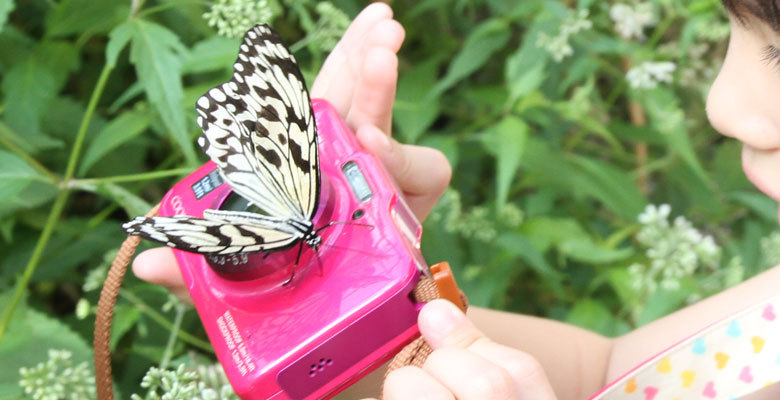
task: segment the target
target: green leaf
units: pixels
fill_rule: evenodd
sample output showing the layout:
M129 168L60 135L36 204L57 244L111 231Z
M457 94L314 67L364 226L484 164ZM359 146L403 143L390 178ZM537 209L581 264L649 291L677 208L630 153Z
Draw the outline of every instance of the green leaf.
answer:
M50 201L54 198L58 191L58 187L52 182L40 180L33 180L14 196L9 197L5 197L1 188L0 191L0 196L4 196L0 200L0 218L8 215L12 215L18 210L29 209L33 209Z
M776 201L761 193L741 191L729 193L730 198L746 206L756 214L771 224L776 224L778 221L778 204Z
M132 22L128 21L119 25L112 30L109 35L109 41L106 47L106 62L108 66L113 67L115 66L119 55L132 38L134 33Z
M393 119L404 141L408 143L416 143L418 139L430 126L436 119L440 111L439 97L429 97L425 96L432 86L436 83L438 60L430 60L418 65L401 75L398 86L396 99L393 110Z
M14 0L0 0L0 31L2 31L8 18L8 16L13 10L15 6Z
M608 208L629 221L633 221L640 212L645 208L646 202L633 179L623 170L606 163L592 159L579 156L572 156L570 160L572 164L581 175L571 177L571 183L574 188L599 200Z
M116 247L122 241L125 236L121 230L118 222L112 220L103 222L93 228L88 220L72 217L59 222L55 233L47 246L45 254L32 279L33 282L43 282L66 278L72 274L76 268L85 264L89 265L100 259L105 252Z
M11 243L13 239L13 229L17 220L13 216L6 218L0 218L0 237L7 243Z
M134 111L127 111L112 121L101 130L90 144L84 155L80 168L79 175L84 175L94 163L110 152L141 133L148 128L149 124L148 118L145 114Z
M49 110L42 116L41 123L41 129L52 137L61 139L67 142L71 142L74 140L86 111L84 105L73 98L67 97L57 97L50 102ZM93 115L92 119L87 129L86 135L87 139L93 137L106 123L102 115Z
M110 340L110 349L114 350L117 344L122 338L127 333L135 326L141 316L141 312L136 307L120 304L115 307Z
M198 162L185 122L185 114L182 107L183 93L181 77L181 56L187 52L176 35L163 26L154 23L141 20L133 20L134 33L131 48L130 60L136 67L136 73L150 101L157 109L170 136L182 150L189 164L197 166Z
M120 186L112 183L105 183L98 186L93 190L112 199L120 205L126 211L129 216L134 216L145 215L153 206L141 198Z
M540 87L542 83L547 76L547 71L548 58L545 50L534 42L535 34L526 34L522 45L516 52L509 56L505 64L505 80L510 90L510 104L515 102L519 98Z
M521 227L522 231L538 251L545 252L551 246L555 246L565 241L582 237L588 236L588 233L583 229L578 221L572 218L564 218L541 216L528 219Z
M182 73L199 73L222 70L231 68L237 57L237 49L241 40L237 38L227 38L220 36L213 36L195 44L192 48L182 69Z
M545 259L543 255L532 242L525 235L514 232L508 232L500 235L497 239L497 243L500 247L525 261L536 273L543 277L545 282L550 285L553 291L558 295L563 295L563 290L561 283L563 276L561 273L553 268Z
M4 30L0 30L0 57L0 73L5 74L12 66L25 61L29 58L35 48L36 43L35 39L31 37L19 30L13 25L7 25Z
M676 310L682 306L691 293L695 293L695 288L692 288L689 281L683 280L682 282L683 286L679 289L674 291L668 291L660 289L653 293L648 299L638 318L637 323L639 327L647 324Z
M491 127L481 136L482 142L486 150L496 158L496 206L499 210L506 202L509 195L509 189L519 166L522 158L528 133L528 126L519 118L512 116L508 116L495 125Z
M432 95L437 96L484 65L494 53L503 47L507 42L510 36L510 30L506 21L498 19L491 19L476 27L469 35L461 49L455 57L450 65L444 78L433 88Z
M81 65L79 50L76 45L70 42L61 40L48 40L39 44L35 51L34 57L47 67L54 77L56 84L56 91L60 91L65 84L70 74L78 70Z
M587 236L569 239L559 244L558 249L565 255L573 260L596 265L611 263L625 259L634 255L634 250L628 247L617 249L612 249L604 246L600 246Z
M610 285L618 296L622 304L631 304L637 301L637 293L633 286L633 282L634 278L629 274L628 269L624 266L611 268L605 274Z
M50 101L57 95L57 80L51 70L34 58L27 59L27 61L14 65L4 78L2 84L2 91L5 97L3 116L10 129L18 133L29 147L36 150L58 147L62 146L62 142L50 138L40 132L40 122L41 116L46 110Z
M0 150L0 178L0 216L11 213L20 206L30 203L28 199L23 198L22 193L34 182L42 182L51 183L47 177L28 164L25 160L12 153Z
M37 311L23 306L17 309L8 330L0 344L0 357L3 366L0 370L0 387L14 385L18 385L19 373L19 368L33 366L48 359L48 353L49 349L66 350L72 352L72 359L75 364L87 361L91 366L92 350L82 337L57 320ZM0 296L0 304L9 304L11 292Z
M702 182L708 186L712 186L712 182L702 166L697 156L689 137L685 123L685 113L679 106L678 98L670 89L664 88L657 89L645 92L640 99L651 121L652 125L662 136L666 141L669 148L680 156Z
M612 335L614 327L614 318L611 311L604 306L601 302L590 299L583 299L576 303L567 316L566 321L571 324L585 328L607 336Z
M108 32L113 27L129 15L129 3L121 0L103 0L99 1L87 0L63 0L56 3L56 7L48 14L47 23L47 31L50 36L56 36L69 35L77 33L87 33L96 34Z

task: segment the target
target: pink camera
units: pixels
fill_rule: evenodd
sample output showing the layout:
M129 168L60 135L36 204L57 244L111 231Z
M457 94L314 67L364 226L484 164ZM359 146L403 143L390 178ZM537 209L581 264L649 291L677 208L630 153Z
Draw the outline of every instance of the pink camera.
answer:
M428 269L418 248L422 229L380 162L362 149L334 108L324 100L314 99L312 103L317 126L321 176L320 204L313 222L322 241L318 252L307 246L299 254L299 246L278 252L206 256L174 249L183 276L214 349L235 391L243 399L311 399L330 398L384 362L418 335L416 320L420 305L410 296L420 274ZM163 199L160 216L188 215L200 217L206 209L245 211L249 202L233 193L212 162L208 162L172 188Z

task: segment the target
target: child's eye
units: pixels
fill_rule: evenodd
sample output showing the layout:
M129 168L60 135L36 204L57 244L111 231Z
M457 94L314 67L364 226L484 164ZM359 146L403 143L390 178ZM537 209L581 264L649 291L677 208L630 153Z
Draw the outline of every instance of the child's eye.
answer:
M772 45L768 45L764 50L763 60L767 63L774 64L780 70L780 49L779 49Z

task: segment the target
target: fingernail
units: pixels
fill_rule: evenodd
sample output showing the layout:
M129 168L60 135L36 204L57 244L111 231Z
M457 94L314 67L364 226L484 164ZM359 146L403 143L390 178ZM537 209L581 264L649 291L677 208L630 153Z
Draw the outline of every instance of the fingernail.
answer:
M455 305L448 301L444 300L434 300L425 306L421 311L418 322L421 333L430 341L439 343L451 332L466 321L466 317Z

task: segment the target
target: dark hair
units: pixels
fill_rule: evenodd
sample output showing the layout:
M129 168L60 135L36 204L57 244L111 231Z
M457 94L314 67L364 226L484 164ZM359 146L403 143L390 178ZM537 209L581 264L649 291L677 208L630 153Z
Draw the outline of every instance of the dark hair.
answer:
M722 2L729 12L732 15L743 24L747 23L747 18L750 16L755 17L762 21L767 23L775 30L780 31L780 0L722 0Z

